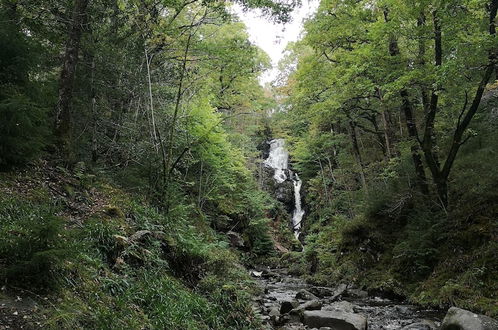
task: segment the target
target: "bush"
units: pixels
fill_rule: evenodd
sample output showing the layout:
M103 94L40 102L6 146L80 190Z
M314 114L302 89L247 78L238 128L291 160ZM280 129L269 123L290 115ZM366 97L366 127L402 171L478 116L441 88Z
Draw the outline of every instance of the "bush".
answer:
M269 228L268 219L262 219L258 220L255 220L250 223L247 229L247 233L249 237L251 244L251 252L258 256L271 255L274 251L274 244L272 239L269 233Z
M0 200L0 279L8 284L23 287L28 287L32 290L53 288L57 286L64 261L70 257L71 251L63 236L62 220L54 216L54 209L46 205L33 204L29 201L11 198Z
M46 142L48 130L48 121L47 111L35 101L39 86L29 81L30 75L37 66L36 52L33 51L36 46L26 33L20 31L15 21L4 12L0 12L0 44L3 45L0 53L0 169L6 169L10 167L24 164L38 154ZM43 95L46 100L47 95Z
M29 98L24 95L18 94L5 95L5 91L0 92L0 123L0 169L4 170L14 166L22 165L32 159L39 154L46 143L48 132L46 110L37 106ZM0 88L4 88L1 84Z

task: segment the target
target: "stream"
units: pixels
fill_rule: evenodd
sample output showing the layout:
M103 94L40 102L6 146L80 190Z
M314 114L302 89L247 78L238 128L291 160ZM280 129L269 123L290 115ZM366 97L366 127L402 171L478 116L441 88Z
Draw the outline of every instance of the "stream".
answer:
M262 269L250 271L254 277L258 278L264 294L255 298L254 308L256 313L260 315L267 329L303 329L364 330L368 329L373 330L383 329L388 330L433 330L439 327L444 316L444 312L437 310L430 310L392 300L370 295L365 291L342 284L334 288L311 286L301 279L288 274L286 269ZM273 180L276 187L275 192L280 189L286 193L274 193L278 201L286 201L291 215L289 222L296 239L300 238L302 224L305 214L302 204L301 192L302 182L297 173L290 168L289 161L289 153L284 139L275 139L268 142L268 156L264 163L267 168L273 172Z
M299 278L288 274L286 269L264 269L260 271L252 271L251 274L258 279L264 293L255 299L254 309L262 318L267 329L283 329L290 330L307 329L362 330L366 329L373 330L385 329L390 330L398 329L409 330L430 330L439 328L444 312L440 310L425 309L414 305L375 296L370 296L367 292L354 288L349 288L345 285L340 285L335 288L312 286Z

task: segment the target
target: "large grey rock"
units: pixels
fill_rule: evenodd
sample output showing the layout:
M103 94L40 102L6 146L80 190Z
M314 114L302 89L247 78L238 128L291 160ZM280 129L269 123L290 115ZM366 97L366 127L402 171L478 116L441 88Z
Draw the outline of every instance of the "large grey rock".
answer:
M268 315L272 316L276 316L280 315L279 309L276 307L271 307L269 310L269 311Z
M320 310L322 307L322 303L318 300L311 300L299 305L299 306L295 308L290 312L302 312L306 310Z
M454 307L451 307L448 311L442 323L441 330L498 330L498 321L483 315L476 314L466 310Z
M303 317L303 323L311 328L330 327L335 330L367 330L367 319L363 315L345 312L337 311L331 311L321 310L319 311L305 311Z
M326 306L323 308L324 310L333 311L339 311L343 312L354 313L354 307L356 307L356 305L346 301L338 301L340 302L335 302L331 304Z
M297 298L295 299L308 300L316 300L318 299L315 295L308 291L303 289L302 289L298 291L295 297Z
M303 315L305 311L310 310L320 310L322 306L321 302L317 300L313 300L302 304L295 308L289 312L289 315L294 316L295 315L300 322L303 317Z

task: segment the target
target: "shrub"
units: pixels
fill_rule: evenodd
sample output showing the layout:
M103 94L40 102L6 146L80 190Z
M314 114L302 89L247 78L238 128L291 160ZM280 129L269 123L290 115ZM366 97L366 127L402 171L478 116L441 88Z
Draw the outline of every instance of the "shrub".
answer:
M47 205L33 204L28 201L13 198L0 200L0 267L0 279L8 284L32 289L48 289L56 286L65 260L69 258L72 252L63 235L63 225L61 219L54 216L54 209Z
M46 143L46 137L48 133L46 110L37 106L25 95L13 93L9 95L5 95L5 90L0 93L0 124L0 169L7 169L13 166L17 166L22 165L30 160L39 154ZM5 87L0 85L0 89Z

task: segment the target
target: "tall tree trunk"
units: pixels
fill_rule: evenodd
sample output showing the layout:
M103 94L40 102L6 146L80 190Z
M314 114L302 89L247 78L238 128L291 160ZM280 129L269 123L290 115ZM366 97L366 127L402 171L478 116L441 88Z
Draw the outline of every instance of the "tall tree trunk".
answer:
M424 166L422 160L418 139L418 132L413 112L413 109L410 101L408 92L406 90L402 90L400 93L402 100L402 110L405 117L405 121L409 137L412 141L411 150L412 158L415 169L416 175L416 183L420 190L424 195L429 195L429 189L425 172Z
M445 161L442 167L438 159L434 146L434 124L438 107L438 96L436 90L432 93L428 110L426 116L426 123L425 127L424 138L421 142L425 157L433 178L437 193L444 207L448 207L448 181L449 175L457 154L461 146L466 140L463 136L471 121L478 109L487 84L491 78L495 69L497 58L497 49L492 49L489 53L489 60L470 106L467 111L467 100L465 103L459 117L452 141L451 146ZM435 66L442 66L442 31L439 17L437 11L433 11L433 18L434 26ZM490 36L496 37L496 17L498 9L498 0L491 0L489 6L489 32Z
M73 87L79 52L82 32L89 0L75 0L72 16L72 20L64 55L62 70L60 75L58 99L55 116L55 134L58 140L58 147L63 157L66 161L70 161L71 127L71 105L73 93Z
M407 89L402 89L400 93L402 104L401 108L405 117L405 122L409 137L412 141L411 152L416 175L416 183L420 190L425 195L429 195L429 190L424 167L420 153L419 136L415 118L413 109ZM394 35L390 37L389 44L389 54L394 57L400 54L398 43L396 38ZM389 21L387 9L384 12L385 22Z
M359 147L356 131L356 127L353 121L349 121L350 130L350 134L353 150L354 157L355 157L360 167L360 177L362 185L365 191L368 192L364 170L364 166L361 154Z

